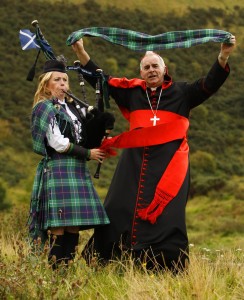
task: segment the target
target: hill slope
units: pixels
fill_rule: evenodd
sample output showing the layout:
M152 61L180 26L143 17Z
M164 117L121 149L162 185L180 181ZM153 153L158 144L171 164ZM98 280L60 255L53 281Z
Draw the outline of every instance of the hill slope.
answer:
M118 1L113 1L111 5L105 1L96 2L92 0L81 1L76 5L73 1L67 2L53 1L53 3L41 1L27 1L3 0L1 9L0 50L1 55L0 70L2 84L0 102L1 106L0 117L0 143L1 147L0 160L0 184L8 191L6 196L18 201L26 199L30 192L35 166L39 158L32 153L29 126L32 100L37 82L37 76L33 82L26 82L26 76L35 59L35 51L22 51L19 44L18 35L19 30L25 28L31 29L31 20L38 19L43 32L57 54L64 54L70 65L76 58L71 49L64 44L70 33L81 28L95 26L106 26L127 28L151 34L155 34L168 31L210 27L229 31L236 35L240 44L243 40L244 24L243 10L239 9L234 10L234 2L220 2L228 7L232 5L232 9L228 10L219 8L218 1L211 2L211 7L201 8L200 4L193 8L188 8L187 12L179 14L182 10L183 0L166 6L166 1L131 1L130 10L124 10L125 1L117 6ZM223 87L210 101L193 111L191 119L191 128L189 133L191 150L193 183L192 188L192 197L198 193L205 195L212 193L227 193L239 198L243 187L241 180L244 171L243 152L244 140L242 119L244 115L242 83L244 79L244 63L242 59L241 47L240 46L230 60L231 68L231 75ZM164 57L171 74L175 80L192 80L205 74L218 55L219 46L216 42L185 49L176 49L160 52ZM133 77L138 76L138 60L142 54L114 45L105 42L100 39L93 39L85 38L86 48L104 70L118 76L124 76ZM116 163L116 159L105 164L102 171L105 176L95 184L104 194L110 181ZM125 130L126 126L117 109L112 106L117 118L114 134ZM77 81L76 74L70 74L73 92L81 98L81 93ZM93 91L87 87L88 98L92 103L95 97ZM42 55L36 71L38 76L45 59ZM161 9L171 7L175 12L166 12L162 14ZM149 10L148 5L154 8L154 14ZM51 15L47 14L47 9L53 11ZM163 8L155 10L155 6ZM193 6L193 1L187 1Z
M208 7L212 7L218 9L229 11L229 10L233 12L237 7L244 7L244 3L242 1L236 0L231 1L227 0L223 1L213 0L209 5L203 0L187 0L189 1L181 0L174 1L158 0L123 0L125 1L117 0L100 0L97 1L102 8L106 9L110 7L115 7L124 10L139 10L144 11L150 14L155 14L173 12L179 15L185 14L190 8L198 9L202 9ZM72 0L73 3L81 4L86 2L86 0Z

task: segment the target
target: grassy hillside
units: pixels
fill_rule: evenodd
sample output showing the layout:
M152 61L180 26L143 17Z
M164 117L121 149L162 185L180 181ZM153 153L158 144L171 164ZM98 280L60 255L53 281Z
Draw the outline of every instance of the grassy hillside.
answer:
M97 259L93 260L92 266L88 267L81 256L82 249L90 234L88 231L81 232L79 245L74 263L67 268L61 267L58 272L53 272L47 262L47 250L38 255L38 244L32 250L26 241L25 222L24 217L28 208L24 206L9 216L0 212L0 299L48 299L64 299L85 300L89 299L120 300L157 300L161 299L178 300L218 300L222 299L229 300L242 300L244 292L243 271L243 246L237 244L238 238L234 247L230 243L225 247L220 243L214 247L207 244L200 245L194 241L190 246L190 264L188 272L174 276L168 272L164 273L150 272L145 269L145 264L136 267L130 257L126 257L121 261L115 261L105 267L99 266Z
M120 0L99 0L98 3L107 10L107 7L115 7L120 8L124 10L141 10L151 14L155 14L169 12L173 12L179 15L186 13L189 8L205 8L210 6L218 9L229 10L234 10L236 6L240 7L244 7L244 2L237 0L230 1L230 0L221 1L217 0L212 1L206 5L206 1L202 0L187 0L189 1L181 0L174 1L158 0L127 0L122 1ZM85 0L72 0L73 4L74 3L80 4L86 2Z
M20 204L28 203L36 165L40 158L32 152L29 123L33 96L44 59L42 55L36 70L36 76L33 82L26 82L26 76L35 59L36 51L22 51L18 38L19 29L31 28L31 20L38 19L43 32L57 54L64 54L70 65L76 58L71 49L64 44L70 33L81 28L95 26L108 26L128 28L151 34L168 31L210 27L229 31L236 35L239 44L235 52L230 58L231 74L224 85L213 98L192 112L189 136L192 171L191 199L189 203L191 231L194 239L204 241L206 234L211 233L211 227L199 226L205 232L201 240L202 234L193 219L201 220L199 212L203 199L207 199L205 215L209 216L207 223L216 225L221 233L224 228L214 222L220 208L214 207L218 212L211 214L213 201L220 202L226 217L223 221L230 224L234 213L236 222L231 228L239 234L244 230L241 220L241 202L244 196L244 163L243 159L244 141L244 126L243 121L244 113L243 90L244 70L243 51L244 15L241 9L232 10L220 9L217 2L211 2L211 6L216 4L216 8L195 6L183 14L177 14L182 10L180 6L173 12L161 14L159 10L154 10L155 16L147 9L143 8L143 4L148 5L149 1L141 1L136 10L124 10L122 6L126 1L117 6L116 1L112 2L113 9L107 8L106 2L89 0L81 2L77 5L71 1L65 3L58 1L49 2L48 7L45 1L28 1L2 0L0 24L0 53L2 58L0 62L1 86L0 109L0 202ZM173 49L169 51L160 51L174 80L192 80L205 75L218 55L220 45L216 43L210 43L186 49ZM86 47L91 55L105 71L117 76L138 77L138 61L142 54L106 42L95 38L85 38ZM104 199L118 158L106 161L102 168L100 180L94 181L100 195ZM116 114L116 122L113 134L117 134L127 128L116 107L112 104L111 110ZM70 74L72 90L77 96L82 97L76 74ZM92 104L95 98L94 92L87 86L88 99ZM89 164L93 174L96 164ZM181 1L167 4L169 5L181 5ZM197 209L190 210L192 203ZM167 2L158 1L158 6ZM228 227L223 231L228 235ZM53 12L47 15L47 9Z
M48 1L36 0L2 0L0 10L0 76L1 80L0 103L0 290L0 299L123 299L134 300L163 299L236 300L243 299L244 289L243 280L244 214L243 206L244 196L244 109L243 92L244 70L243 50L244 44L244 2L239 0L227 1L178 1L90 0ZM45 57L41 56L36 71L36 76L33 82L26 81L26 76L35 59L36 51L21 51L18 35L19 30L26 28L32 29L30 24L33 19L38 19L42 30L57 55L64 54L70 65L77 58L65 42L69 34L81 28L96 26L106 26L127 28L151 34L155 34L168 31L201 28L214 28L229 31L236 35L238 43L237 49L230 59L231 73L225 84L212 98L192 112L189 135L192 182L189 201L187 207L187 222L191 252L191 261L189 272L175 277L168 273L155 275L144 270L143 265L141 269L135 269L131 259L124 262L115 262L106 268L100 268L95 259L93 267L88 268L79 255L92 231L82 231L76 262L67 270L62 269L54 274L47 265L47 252L39 256L28 246L26 224L28 216L29 200L36 166L41 157L32 153L30 130L30 118L33 96ZM174 49L167 51L160 51L174 80L192 80L205 75L219 53L219 43L209 43L186 49ZM138 77L138 61L142 54L114 45L109 44L99 39L84 38L85 45L92 57L106 71L118 76ZM118 158L106 160L102 167L100 180L94 181L100 197L104 199ZM113 103L111 109L117 117L113 135L124 130L128 127ZM78 97L82 97L76 74L70 74L72 90ZM95 96L93 90L86 86L89 103L94 103ZM90 163L91 174L93 174L97 163ZM5 209L12 205L10 210Z

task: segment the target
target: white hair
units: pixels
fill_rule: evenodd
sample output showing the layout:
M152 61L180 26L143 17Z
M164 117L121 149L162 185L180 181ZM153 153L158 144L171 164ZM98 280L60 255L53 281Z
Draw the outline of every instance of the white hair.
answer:
M152 51L146 51L146 52L142 59L141 58L140 66L140 70L142 70L142 63L143 59L147 56L154 56L152 55L158 56L160 62L163 67L165 67L165 63L162 57L156 53Z

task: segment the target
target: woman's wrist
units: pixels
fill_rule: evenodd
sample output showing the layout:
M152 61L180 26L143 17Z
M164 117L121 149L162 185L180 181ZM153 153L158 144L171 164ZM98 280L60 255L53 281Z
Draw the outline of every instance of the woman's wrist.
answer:
M89 160L91 156L91 150L89 149L87 149L87 159Z
M87 149L81 146L71 143L70 142L70 146L67 152L65 153L68 155L69 155L82 159L88 159L89 156L90 158L90 149Z

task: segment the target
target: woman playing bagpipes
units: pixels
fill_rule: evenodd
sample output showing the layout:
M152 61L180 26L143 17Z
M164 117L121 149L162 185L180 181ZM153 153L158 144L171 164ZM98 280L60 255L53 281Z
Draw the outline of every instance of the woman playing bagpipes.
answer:
M65 94L69 91L69 80L64 63L57 60L47 60L44 66L35 95L32 112L31 129L34 152L43 156L37 168L33 188L30 208L29 227L30 234L33 240L39 237L43 238L43 243L48 238L47 232L50 231L50 251L48 259L55 270L62 261L66 264L74 259L75 251L79 238L79 231L92 228L109 223L109 220L97 193L93 185L87 165L87 160L96 160L100 163L105 157L105 152L95 147L90 149L86 144L87 109L78 105Z

